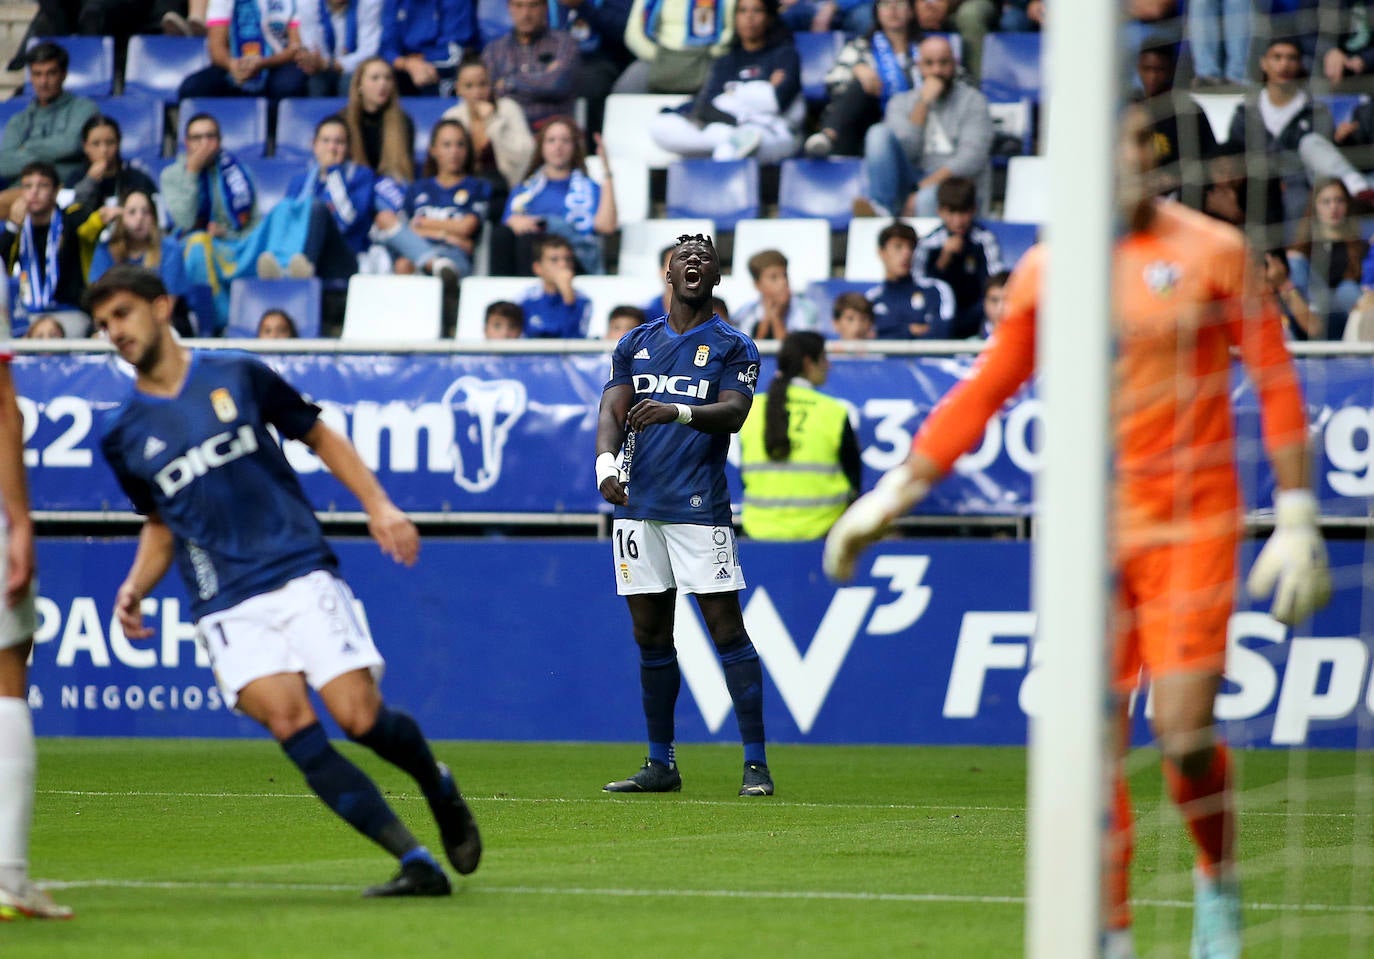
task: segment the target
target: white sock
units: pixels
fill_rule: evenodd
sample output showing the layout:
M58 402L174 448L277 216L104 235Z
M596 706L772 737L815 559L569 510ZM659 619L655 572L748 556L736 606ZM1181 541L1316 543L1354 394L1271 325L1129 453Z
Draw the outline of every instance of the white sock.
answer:
M5 697L0 699L0 886L16 890L22 888L27 879L29 837L32 819L36 770L36 754L31 716L26 700Z

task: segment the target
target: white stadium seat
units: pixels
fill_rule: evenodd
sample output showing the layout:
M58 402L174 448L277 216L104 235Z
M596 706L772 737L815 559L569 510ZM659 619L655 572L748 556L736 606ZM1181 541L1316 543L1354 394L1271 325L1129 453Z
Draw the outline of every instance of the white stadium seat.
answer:
M518 302L528 288L540 281L533 277L489 276L470 276L461 283L455 339L462 341L480 341L484 339L484 324L486 309L493 302L503 300Z
M1009 159L1004 204L1003 219L1014 222L1045 224L1049 216L1049 170L1047 158L1042 156L1016 156Z
M419 275L402 276L371 274L355 274L349 281L346 307L341 340L358 342L434 342L440 339L442 327L442 281L435 277Z
M788 278L794 291L803 291L810 282L828 278L830 274L830 227L828 221L816 218L798 219L768 219L744 220L737 224L734 236L732 274L749 278L748 261L751 256L763 250L773 249L782 253L788 260Z

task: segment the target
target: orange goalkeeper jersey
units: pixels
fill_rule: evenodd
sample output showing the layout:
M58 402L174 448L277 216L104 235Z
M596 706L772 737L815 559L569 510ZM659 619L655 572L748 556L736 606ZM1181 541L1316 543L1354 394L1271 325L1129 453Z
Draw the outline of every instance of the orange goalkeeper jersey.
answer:
M1270 451L1305 440L1306 419L1300 391L1272 297L1265 293L1240 231L1169 201L1159 201L1153 222L1144 230L1120 239L1114 252L1114 318L1117 340L1112 409L1116 440L1116 524L1119 548L1188 539L1203 532L1199 524L1235 524L1240 503L1235 464L1235 434L1230 399L1230 348L1236 346L1260 399L1265 445ZM945 471L981 438L985 423L1033 372L1038 304L1047 249L1036 245L1023 259L1007 284L1005 317L971 375L934 408L912 446Z

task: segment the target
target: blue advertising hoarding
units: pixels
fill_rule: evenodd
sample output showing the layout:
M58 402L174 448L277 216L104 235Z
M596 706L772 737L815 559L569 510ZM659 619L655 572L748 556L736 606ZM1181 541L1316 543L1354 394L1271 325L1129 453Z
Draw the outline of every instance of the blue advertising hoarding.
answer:
M741 595L747 625L766 670L768 731L772 741L822 743L1022 744L1028 715L1043 708L1036 679L1029 598L1030 544L1006 540L886 542L866 555L854 583L837 588L819 572L819 544L742 544L742 561L749 585ZM388 665L382 688L390 700L411 710L433 737L505 740L628 741L643 737L637 658L624 601L615 595L609 543L580 539L427 541L418 567L408 570L384 559L371 541L347 540L337 544L343 568ZM29 696L39 734L86 736L262 736L252 723L227 711L197 645L181 585L170 575L144 603L156 634L147 641L128 641L113 622L112 598L134 554L134 540L44 539L40 544L40 623ZM1233 616L1227 684L1217 706L1231 742L1257 746L1359 747L1371 726L1370 639L1362 634L1363 543L1332 543L1338 590L1332 605L1294 635L1262 613L1242 609ZM677 716L680 741L735 741L737 736L722 672L695 607L682 599L675 633L684 680ZM1148 697L1139 698L1137 715L1148 710Z
M603 507L592 476L596 414L610 358L605 355L387 355L281 354L267 361L323 407L325 420L348 435L402 508L419 512L594 513ZM130 377L109 354L29 354L15 360L35 509L58 511L128 510L128 504L99 455L99 420L130 388ZM1374 382L1368 358L1300 358L1318 465L1317 488L1327 515L1365 516L1374 486ZM970 357L838 358L825 389L853 406L868 486L905 456L913 434L935 403L970 369ZM1039 402L1029 390L1017 397L990 423L980 447L961 459L949 480L938 487L920 511L938 515L1024 515L1030 511L1032 480L1038 468ZM1242 480L1251 506L1268 506L1272 483L1260 446L1255 392L1237 372L1235 387ZM289 442L287 451L317 509L351 511L358 507L304 446ZM771 377L771 361L765 362L761 384Z

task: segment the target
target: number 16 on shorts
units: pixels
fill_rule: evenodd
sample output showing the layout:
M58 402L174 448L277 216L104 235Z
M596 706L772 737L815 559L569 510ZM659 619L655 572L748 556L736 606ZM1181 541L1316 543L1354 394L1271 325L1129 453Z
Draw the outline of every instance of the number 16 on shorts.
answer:
M745 587L745 581L739 565L734 529L728 526L670 523L651 520L616 519L613 524L612 541L618 595L663 592L670 589L696 594L737 591Z

